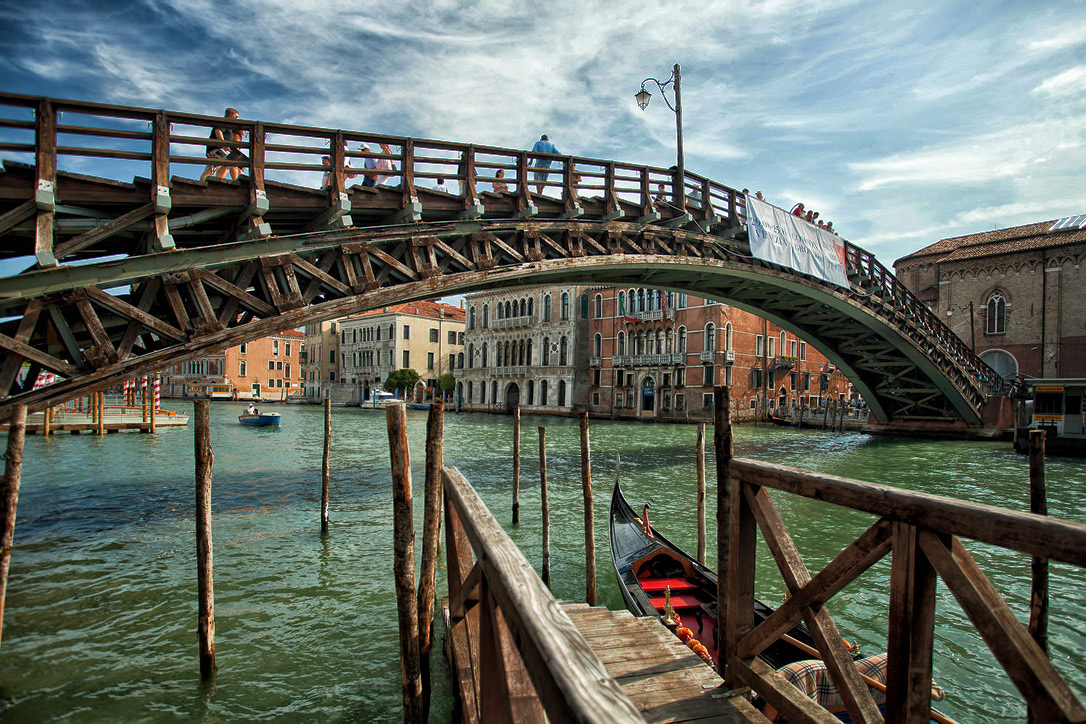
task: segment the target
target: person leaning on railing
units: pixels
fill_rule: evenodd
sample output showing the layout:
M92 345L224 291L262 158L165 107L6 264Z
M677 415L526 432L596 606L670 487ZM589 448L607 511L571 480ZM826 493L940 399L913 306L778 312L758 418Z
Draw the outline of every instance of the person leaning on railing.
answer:
M223 180L228 171L231 175L232 180L236 180L240 174L240 167L213 163L218 160L248 161L248 157L236 148L208 144L206 155L209 160L200 180L204 181L213 175ZM208 140L231 141L243 141L246 132L244 130L224 127L217 127L212 129ZM235 120L240 116L235 108L227 108L224 113L224 119Z

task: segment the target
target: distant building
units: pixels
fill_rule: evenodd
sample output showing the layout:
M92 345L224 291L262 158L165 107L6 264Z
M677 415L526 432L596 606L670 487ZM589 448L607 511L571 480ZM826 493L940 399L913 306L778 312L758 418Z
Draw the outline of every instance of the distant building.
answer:
M1081 267L1086 251L1086 216L1061 220L1043 222L944 239L895 261L896 276L935 312L994 369L1005 377L1086 378L1086 278Z
M570 414L578 404L583 410L587 395L587 345L588 299L580 286L563 285L548 287L531 287L469 295L465 298L466 320L466 365L457 371L456 398L461 410L507 412L518 405L528 413Z
M589 365L590 370L588 408L593 414L622 418L674 420L708 420L713 414L713 386L729 385L734 415L739 419L763 419L767 412L803 406L816 408L830 400L851 402L852 392L846 377L805 341L753 314L728 305L685 294L642 288L595 288L590 290Z
M350 395L351 401L369 400L374 389L381 389L390 372L400 369L414 369L420 376L420 389L414 391L413 399L433 399L434 395L440 396L438 381L442 375L464 365L465 310L456 306L428 301L420 301L393 305L338 320L339 334L338 344L341 393Z
M338 322L334 319L306 325L304 333L304 349L301 360L303 372L303 393L310 402L317 402L327 397L332 397L332 391L340 380L338 372L339 348Z
M222 352L173 366L163 373L162 395L168 397L206 397L216 399L261 399L284 400L289 396L301 394L301 368L299 361L303 334L295 330L288 330L264 338L232 347Z

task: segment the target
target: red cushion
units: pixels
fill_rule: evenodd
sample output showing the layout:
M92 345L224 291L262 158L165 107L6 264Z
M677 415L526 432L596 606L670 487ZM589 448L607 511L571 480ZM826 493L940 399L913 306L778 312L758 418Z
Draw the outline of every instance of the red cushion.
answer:
M670 598L671 604L674 609L680 609L699 608L702 602L695 595L676 595L672 594ZM663 611L665 602L665 596L654 596L649 599L651 604L659 611Z
M668 585L673 593L684 591L697 590L697 585L684 578L669 578L665 579L646 579L638 581L645 592L663 592Z

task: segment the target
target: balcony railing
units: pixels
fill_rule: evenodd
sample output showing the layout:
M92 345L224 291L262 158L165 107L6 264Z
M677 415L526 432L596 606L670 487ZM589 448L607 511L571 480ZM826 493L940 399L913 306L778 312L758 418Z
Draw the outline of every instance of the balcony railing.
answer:
M533 314L494 320L493 326L497 329L506 329L533 326L536 322L536 315Z
M699 361L703 364L714 364L716 357L716 352L712 350L701 351L699 357Z
M795 366L796 360L794 357L784 356L775 356L772 361L772 367L776 369L790 369Z
M589 367L598 367L602 366L602 357L598 356L589 356Z
M618 367L655 366L676 365L685 364L685 353L666 353L664 354L620 355L613 357L613 365Z
M625 317L641 321L662 321L663 317L663 311L659 309L655 309L653 310L649 310L634 312L630 312L626 313Z

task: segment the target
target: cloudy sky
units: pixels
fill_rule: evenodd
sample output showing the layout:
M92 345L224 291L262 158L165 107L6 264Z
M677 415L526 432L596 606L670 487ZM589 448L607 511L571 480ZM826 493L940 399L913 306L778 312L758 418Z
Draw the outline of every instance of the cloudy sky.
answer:
M687 168L737 188L750 187L785 209L800 200L833 222L843 236L875 252L886 263L940 238L1086 212L1086 2L854 2L827 0L743 2L608 2L555 0L547 3L335 0L66 0L0 1L0 90L216 114L229 104L247 118L526 148L545 131L563 153L664 166L674 163L674 117L657 98L643 113L632 99L646 75L665 79L676 61L682 68Z

